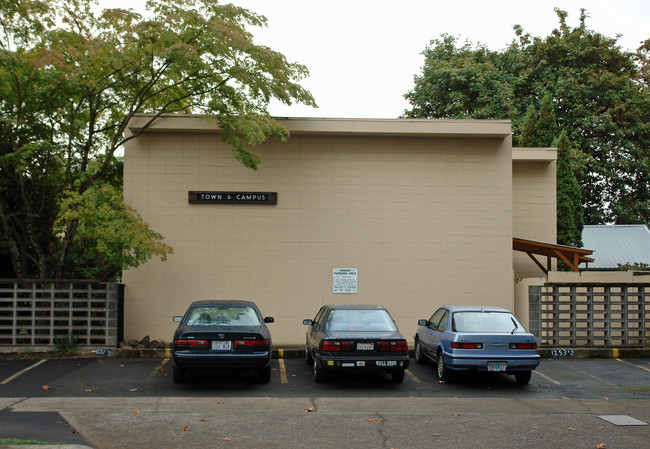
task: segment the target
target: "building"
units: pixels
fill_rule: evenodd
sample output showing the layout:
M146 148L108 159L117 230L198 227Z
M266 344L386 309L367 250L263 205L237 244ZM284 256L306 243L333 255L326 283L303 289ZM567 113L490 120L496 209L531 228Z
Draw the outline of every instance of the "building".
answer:
M218 127L196 116L164 116L124 147L124 198L175 250L165 263L155 259L125 273L125 340L150 335L161 340L170 340L174 327L171 316L181 314L193 300L218 298L255 300L264 314L276 317L272 332L275 344L296 345L304 344L303 318L312 318L323 303L376 303L387 307L405 336L412 337L419 318L427 318L442 304L482 304L515 309L513 279L540 275L539 268L524 254L513 253L513 236L555 243L555 149L512 149L510 121L380 119L280 119L292 134L287 142L272 140L253 149L264 161L257 172L243 167L232 157L231 148L220 140ZM127 132L138 132L149 117L133 118Z

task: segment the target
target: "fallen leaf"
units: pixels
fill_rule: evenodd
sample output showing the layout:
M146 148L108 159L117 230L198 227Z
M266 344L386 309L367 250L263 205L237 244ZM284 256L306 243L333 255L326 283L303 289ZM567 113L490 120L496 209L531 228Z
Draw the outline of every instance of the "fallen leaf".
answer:
M91 393L94 391L91 389L85 389L84 392L87 393Z
M244 405L247 407L251 407L251 405L252 404L248 403Z
M604 430L605 428L606 427L603 426L599 427L599 430Z
M44 385L42 387L43 390L50 390L51 388L50 386Z
M224 404L224 402L218 402L215 404L220 405Z
M134 392L138 390L137 388L134 388L129 390L130 392Z
M77 385L79 386L83 386L83 383L82 382L78 382Z
M141 411L135 411L134 410L133 415L140 415L141 413Z
M126 366L126 365L123 364L119 366L122 368Z
M223 438L220 440L225 441L231 441L231 438Z
M183 426L182 429L183 431L187 431L190 430L191 427L189 426Z
M601 399L607 400L611 400L611 398L609 397L601 397Z
M576 429L572 427L569 427L568 430L571 431L576 431Z
M379 419L369 418L367 420L368 422L375 423L381 422L383 421Z
M597 449L606 449L606 444L604 443L597 443L594 447Z
M445 381L440 380L436 382L439 384L445 384Z
M71 433L74 434L79 434L80 432L75 429L72 429Z
M528 430L527 431L527 432L532 433L538 433L539 431L535 429L530 429Z
M570 399L566 396L563 396L562 399Z
M202 418L201 420L200 418L200 422L208 422L211 420L209 419Z
M313 412L315 411L314 407L308 407L310 408L306 408L305 407L304 412Z
M462 416L462 414L460 413L450 413L451 416Z
M440 435L440 434L435 433L433 434L432 435L432 436L437 437L441 436Z
M169 377L170 375L171 374L168 373L164 374L164 376Z

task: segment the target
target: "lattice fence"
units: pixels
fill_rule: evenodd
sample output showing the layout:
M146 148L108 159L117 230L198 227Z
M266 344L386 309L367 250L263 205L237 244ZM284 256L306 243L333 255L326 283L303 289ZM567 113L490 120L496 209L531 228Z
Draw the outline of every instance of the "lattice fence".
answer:
M540 347L607 348L646 347L650 345L650 284L555 284L551 285L529 287L529 329L537 337Z
M74 338L77 345L116 347L118 342L118 326L120 285L112 283L79 282L5 281L0 280L0 346L24 347L29 346L48 346L55 345L58 338Z

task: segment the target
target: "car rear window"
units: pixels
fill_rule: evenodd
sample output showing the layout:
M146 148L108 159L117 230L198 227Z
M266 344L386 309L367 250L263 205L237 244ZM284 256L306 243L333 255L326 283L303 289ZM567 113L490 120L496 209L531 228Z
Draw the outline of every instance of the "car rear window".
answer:
M186 317L185 324L192 326L208 326L212 325L227 326L254 326L262 324L256 312L253 308L245 306L202 306L193 308L189 311Z
M510 333L524 331L522 325L518 323L512 314L503 312L469 312L457 312L453 314L453 329L457 332L479 332Z
M352 309L337 309L331 311L327 319L325 326L325 330L332 331L396 331L397 329L390 315L384 310Z

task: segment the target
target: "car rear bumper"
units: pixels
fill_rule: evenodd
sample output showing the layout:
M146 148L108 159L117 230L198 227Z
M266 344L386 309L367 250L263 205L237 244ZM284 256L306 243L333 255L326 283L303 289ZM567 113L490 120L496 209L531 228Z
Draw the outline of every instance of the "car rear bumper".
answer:
M212 353L198 354L194 353L190 354L185 351L172 352L172 359L174 364L182 368L193 369L261 369L271 364L271 351L258 352L247 354L217 353Z
M360 370L392 372L408 368L410 361L409 355L397 356L378 356L374 357L362 356L357 357L353 356L338 356L315 354L315 363L321 368L328 370Z
M449 369L456 370L465 370L488 371L488 362L507 362L507 367L506 372L533 370L540 364L540 355L534 355L514 358L497 356L493 357L467 357L443 353L445 366Z

